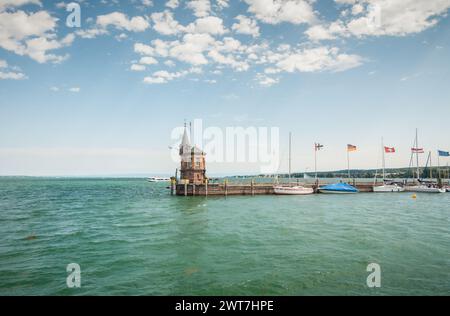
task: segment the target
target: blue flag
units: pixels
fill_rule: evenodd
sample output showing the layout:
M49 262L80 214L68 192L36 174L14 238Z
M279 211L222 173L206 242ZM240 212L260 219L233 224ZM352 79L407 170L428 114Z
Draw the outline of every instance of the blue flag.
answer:
M445 151L438 150L438 155L442 157L450 157L450 153Z

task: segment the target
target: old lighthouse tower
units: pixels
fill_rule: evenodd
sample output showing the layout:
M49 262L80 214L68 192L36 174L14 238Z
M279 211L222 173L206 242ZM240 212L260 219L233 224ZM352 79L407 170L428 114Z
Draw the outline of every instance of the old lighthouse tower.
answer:
M206 176L206 169L205 158L206 154L199 148L190 144L190 142L187 129L185 124L185 127L181 145L180 146L179 152L181 159L180 178L181 182L198 185L205 183L207 179Z

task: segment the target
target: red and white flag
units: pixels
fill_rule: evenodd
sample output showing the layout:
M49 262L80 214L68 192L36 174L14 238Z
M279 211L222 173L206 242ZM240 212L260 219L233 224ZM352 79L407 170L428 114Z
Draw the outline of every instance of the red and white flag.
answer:
M394 147L386 147L385 145L384 150L385 148L385 153L395 153L396 151Z
M416 154L424 153L424 149L422 148L412 148L411 151L412 149L412 153L418 153Z

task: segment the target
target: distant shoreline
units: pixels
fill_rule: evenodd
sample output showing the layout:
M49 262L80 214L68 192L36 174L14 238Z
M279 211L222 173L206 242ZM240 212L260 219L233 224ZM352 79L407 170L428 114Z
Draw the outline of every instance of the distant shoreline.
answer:
M146 174L102 175L71 175L51 176L41 175L37 176L23 175L0 175L0 179L11 178L47 179L145 179L152 176L170 177L171 175L155 173L156 174ZM255 178L273 178L277 177L282 178L287 178L290 176L286 173L282 173L278 174L257 174L241 175L237 174L221 175L210 175L209 178L238 178L242 179ZM379 169L350 169L351 178L374 178L376 174L378 178L382 177L381 170ZM390 178L409 178L413 177L412 172L416 168L391 168L386 170L386 175ZM323 171L317 172L318 178L348 178L348 170L337 170L333 171ZM444 178L448 178L449 168L445 166L441 166L440 168L434 166L432 171L433 177L437 177L439 168L441 170L441 174ZM307 177L315 177L315 172L295 172L291 174L291 178L305 178L305 174ZM430 172L429 168L421 168L422 174L425 178L430 177Z

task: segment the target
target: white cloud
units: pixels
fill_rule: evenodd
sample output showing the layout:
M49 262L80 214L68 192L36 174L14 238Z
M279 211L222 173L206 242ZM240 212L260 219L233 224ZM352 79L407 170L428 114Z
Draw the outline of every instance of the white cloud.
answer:
M187 7L192 10L193 10L195 16L198 17L203 17L208 16L211 10L211 4L209 0L191 0L187 3Z
M388 1L372 0L361 0L359 1L367 6L363 16L349 21L347 25L348 32L356 36L365 36L372 35L379 36L383 35L400 36L420 32L437 24L439 20L438 18L446 13L450 7L450 0L444 0L423 1L411 0L392 0Z
M223 25L223 20L220 18L212 16L208 16L208 17L199 18L194 22L190 24L186 27L187 32L194 33L208 33L214 35L221 35L227 32Z
M232 30L240 34L245 34L250 35L254 37L258 37L259 35L259 26L258 26L256 21L243 15L238 15L235 19L239 22L232 25Z
M0 71L0 80L20 80L27 79L26 75L22 73L18 72L14 72L12 71L6 72Z
M175 62L174 62L171 60L166 60L164 63L165 65L169 67L173 67L176 66Z
M179 60L185 62L195 65L203 65L208 63L208 61L204 55L203 52L207 51L210 46L215 42L213 38L208 34L186 34L183 38L183 42L179 43L178 42L172 43L172 46L170 50L170 56Z
M135 43L134 47L134 51L142 55L152 55L154 54L154 50L153 47L140 43Z
M81 90L81 88L77 87L76 87L69 88L69 91L75 93L79 93Z
M144 83L149 84L163 84L168 82L167 80L161 77L145 77L143 81Z
M174 9L178 7L179 5L179 0L170 0L166 2L166 6L172 9Z
M19 7L28 4L32 4L37 5L42 7L42 5L41 1L37 0L0 0L0 11L4 9L4 8Z
M125 30L135 32L141 32L146 30L150 25L148 21L144 18L140 16L135 16L130 19L124 14L120 12L114 12L109 14L97 16L97 22L96 20L97 25L103 28L107 28L109 26L113 26L121 30Z
M216 1L218 6L222 9L222 8L226 8L229 7L229 0L218 0Z
M141 71L145 71L146 69L147 68L143 65L139 64L132 64L130 68L133 71L139 72Z
M308 72L331 71L337 72L346 70L360 66L362 63L362 58L357 55L340 54L338 48L320 47L316 48L299 50L281 58L276 64L277 67L282 70L288 72Z
M254 14L256 18L266 23L273 24L277 24L283 22L287 22L295 24L310 23L314 22L316 18L312 6L313 0L244 0L249 6L248 11Z
M3 12L0 11L0 47L4 49L15 53L22 56L28 56L40 63L51 62L60 62L69 56L60 56L53 54L47 54L48 51L59 49L72 43L73 39L73 35L65 37L62 41L58 40L55 32L57 19L52 17L47 11L40 11L33 13L29 13L19 10L11 12L7 11Z
M351 8L341 11L342 19L329 24L325 23L311 27L306 33L310 39L316 41L334 39L339 36L343 37L392 36L405 36L410 34L419 33L437 24L442 16L446 16L447 12L450 7L450 0L444 0L422 1L412 0L334 0L338 3ZM346 14L349 10L353 15Z
M54 92L58 92L60 89L58 87L52 86L54 87L50 87L50 90Z
M106 29L98 28L90 28L92 29L80 30L76 31L76 35L82 38L87 39L91 39L95 38L100 35L104 35L108 33Z
M147 6L145 7L149 7L153 6L153 1L151 0L141 0L142 5Z
M154 58L149 56L145 56L140 59L139 63L143 65L151 65L158 64L158 61Z
M177 22L173 17L173 13L167 10L163 12L159 12L151 14L151 18L154 24L153 28L158 32L164 35L174 35L184 30L184 27Z
M279 83L279 79L270 77L263 74L258 74L255 78L259 85L263 86L264 87L271 87L271 86Z
M319 24L313 26L308 29L305 33L309 38L309 39L313 41L330 40L336 39L337 36L343 34L345 31L345 27L341 21L336 21L327 26Z
M201 73L201 69L195 67L188 70L186 70L175 72L169 72L164 70L155 72L150 76L144 78L143 82L147 84L163 84L167 83L172 80L184 77L189 74L193 74L191 73L197 74Z
M20 68L16 67L9 67L7 61L3 60L0 59L0 80L19 80L28 79L28 77L20 71Z

